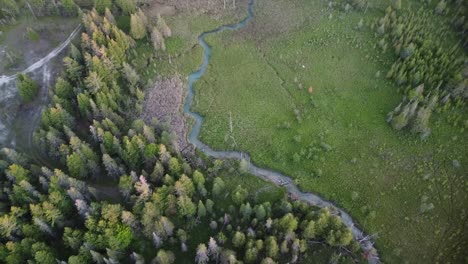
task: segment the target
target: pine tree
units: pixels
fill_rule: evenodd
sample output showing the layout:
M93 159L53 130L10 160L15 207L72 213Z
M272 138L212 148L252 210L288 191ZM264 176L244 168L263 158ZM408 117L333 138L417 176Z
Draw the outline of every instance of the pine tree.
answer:
M207 199L205 203L205 205L207 212L212 214L214 212L213 209L214 203L211 199Z
M149 25L149 21L144 12L140 9L138 9L137 15L138 15L143 23L143 24L145 27L145 28Z
M73 229L69 227L65 227L63 237L63 241L65 245L66 246L72 249L76 250L82 245L83 241L83 233L81 230L77 229Z
M157 20L157 26L159 30L165 38L170 37L172 36L172 32L171 30L163 18L158 13Z
M447 4L445 0L441 0L437 5L435 9L435 13L439 15L442 15L445 11Z
M78 13L78 7L73 0L61 0L62 14L62 15L67 16L76 16Z
M232 240L233 246L239 248L243 246L245 242L245 234L241 232L237 231L234 236Z
M429 123L430 117L432 112L430 108L422 106L423 107L420 107L411 125L411 131L414 133L420 133L422 134L429 133L430 129L429 128Z
M200 200L198 204L198 208L197 213L198 218L204 218L206 215L206 209L202 201Z
M279 249L276 238L272 236L269 236L266 240L266 255L271 258L274 259L278 256L279 250Z
M179 212L179 213L182 217L186 217L190 218L191 217L195 214L196 210L196 207L189 197L185 196L180 196L177 200L177 204Z
M130 34L133 38L137 40L142 39L145 37L146 37L146 26L139 14L133 14L131 15L130 24Z
M67 74L68 79L76 83L80 81L82 74L83 66L75 60L69 57L65 57L63 61L66 69L65 70Z
M259 205L255 207L255 215L258 220L264 220L266 216L266 211L263 205Z
M242 159L239 164L239 169L240 173L245 174L249 172L250 164L246 159Z
M178 159L173 157L174 158L170 158L169 163L169 170L171 173L171 174L176 176L177 175L180 173L181 167Z
M104 154L102 158L102 162L109 176L116 178L122 175L123 172L121 170L117 163L112 157L107 154Z
M210 237L209 244L208 242L209 255L213 257L216 261L217 260L219 252L219 248L216 241L213 237Z
M297 229L298 223L297 219L296 218L292 213L288 213L281 218L279 222L279 225L284 232L289 231L294 231Z
M198 245L196 255L195 260L197 264L204 264L208 263L209 259L208 252L206 245L202 243Z
M255 263L255 262L257 259L258 254L258 250L255 248L247 248L246 250L244 259L246 263Z
M315 226L315 222L311 220L312 221L309 221L303 233L304 238L309 239L311 239L315 237L315 231L316 233Z
M245 200L247 198L248 194L247 190L245 190L242 186L238 185L234 191L233 191L231 196L234 203L238 205L242 204Z
M116 22L116 21L112 13L109 9L110 8L105 8L105 17L109 23L114 24L115 26Z
M393 0L392 5L393 9L398 10L400 10L402 5L402 1L400 0Z
M58 77L56 81L54 92L58 97L65 99L70 99L74 97L74 93L73 88L69 82L60 77Z
M79 154L75 152L75 153L72 154L67 156L67 165L70 175L71 175L75 177L83 179L84 177L85 179L88 174L88 169L87 169L85 161L81 158Z
M20 74L17 76L19 93L21 100L25 103L30 102L35 98L38 93L38 91L39 87L38 87L37 83L28 76L25 74Z
M36 251L34 255L34 258L37 263L51 264L56 263L56 257L51 251L45 250L39 250L41 251Z
M220 196L224 190L225 186L225 184L224 182L221 178L217 177L214 179L212 192L214 196Z
M198 186L196 187L200 186L204 186L205 183L205 179L202 173L197 170L193 173L192 179L193 177L193 182Z
M112 6L112 0L95 0L95 2L94 6L97 12L101 13L99 14L104 14L106 8L110 9Z
M272 258L268 257L264 258L261 262L261 264L276 264L276 263Z
M160 49L164 51L166 49L163 36L160 32L156 27L153 27L153 29L151 33L151 39L153 46L155 50L160 50Z
M138 74L128 63L124 62L122 66L123 66L122 70L125 78L129 82L131 86L135 86L139 81L140 80L140 76Z
M136 10L136 6L134 0L115 0L116 5L122 10L123 14L128 14L132 13Z

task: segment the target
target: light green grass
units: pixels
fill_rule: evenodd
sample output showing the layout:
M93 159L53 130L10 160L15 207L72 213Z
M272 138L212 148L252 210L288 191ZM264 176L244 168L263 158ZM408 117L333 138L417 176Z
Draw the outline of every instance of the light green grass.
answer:
M155 78L162 77L169 77L178 74L185 77L198 68L201 62L203 51L201 47L197 45L198 41L198 36L203 32L207 30L213 29L223 24L234 23L238 18L233 14L229 13L216 19L208 16L195 16L189 13L181 13L174 16L170 16L165 18L174 35L165 40L166 51L154 51L149 39L145 39L138 41L136 46L132 53L131 60L133 66L140 72L145 83L151 84ZM127 21L124 18L121 24L125 29Z
M377 246L385 263L400 263L405 260L411 263L425 263L433 261L438 254L447 257L462 253L464 235L461 226L466 219L461 210L467 206L467 155L468 134L447 124L444 114L432 117L433 134L424 142L406 132L395 132L385 121L386 114L400 102L401 96L394 85L385 79L374 77L379 70L384 77L390 65L389 54L382 54L373 47L376 41L369 28L359 32L354 29L362 14L356 13L345 14L327 10L321 1L301 1L296 5L302 7L297 17L304 22L298 27L285 28L281 34L264 34L268 29L252 26L236 33L228 32L209 38L209 43L214 47L210 66L205 76L196 85L196 94L193 109L206 117L201 134L201 140L216 149L232 149L248 151L257 165L276 169L294 177L302 189L320 193L326 198L336 202L355 217L368 233L378 233ZM262 18L274 15L260 10L253 22L262 26ZM429 212L421 213L422 198L436 207ZM366 23L382 14L380 10L367 10ZM257 10L268 7L268 2L258 0ZM230 137L230 116L233 124L233 135L237 144ZM461 168L452 167L453 159L461 162ZM292 124L289 129L277 127L285 122ZM328 152L323 150L323 142L333 148ZM294 109L299 112L301 122L296 121ZM310 85L314 90L311 95L306 91ZM296 153L300 158L299 162L293 158ZM461 232L450 240L450 235ZM330 12L334 18L327 19Z

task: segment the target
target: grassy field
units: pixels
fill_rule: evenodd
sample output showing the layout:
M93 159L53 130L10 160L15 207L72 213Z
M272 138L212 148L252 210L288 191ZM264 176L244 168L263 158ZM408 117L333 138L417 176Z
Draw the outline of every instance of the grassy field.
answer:
M150 41L145 39L137 42L137 47L133 50L132 63L138 72L143 73L143 79L151 86L155 77L169 77L177 74L186 77L199 66L203 54L203 50L198 44L198 36L203 32L218 27L219 25L233 23L241 19L239 16L243 16L243 11L240 7L236 10L227 10L225 15L213 17L206 15L194 15L188 11L180 12L173 16L164 17L172 30L173 36L165 40L166 51L154 51ZM120 23L119 27L128 28L129 19L122 17Z
M11 74L19 70L22 70L48 53L60 43L66 39L79 23L79 18L46 17L38 19L34 19L31 17L21 17L16 24L7 26L0 26L0 74Z
M319 193L328 199L335 201L354 216L368 233L376 234L377 246L385 263L425 263L437 260L463 259L463 249L467 244L466 213L463 209L468 205L468 182L466 176L468 169L468 133L448 125L444 114L432 117L432 135L425 142L406 132L395 132L385 121L386 114L402 100L395 84L383 79L390 66L390 54L383 54L375 47L376 39L368 26L371 20L382 16L384 4L369 9L365 14L355 12L345 13L327 8L326 1L305 1L287 2L258 0L256 6L256 16L251 25L238 32L227 32L208 39L214 50L208 73L196 85L196 96L193 108L207 118L202 128L201 140L217 149L232 149L248 151L256 164L278 170L294 177L302 189ZM364 15L366 25L361 32L354 28ZM232 139L229 127L232 119L233 126Z

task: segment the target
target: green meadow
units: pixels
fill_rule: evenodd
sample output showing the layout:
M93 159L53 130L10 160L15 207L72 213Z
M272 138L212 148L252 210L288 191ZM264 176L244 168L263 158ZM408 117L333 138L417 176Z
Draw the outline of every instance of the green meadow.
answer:
M277 170L291 176L303 190L315 192L336 203L352 215L366 232L374 236L383 261L391 263L411 262L425 263L461 255L467 240L465 223L467 215L464 209L468 204L467 158L468 135L466 131L448 123L448 113L434 114L431 119L432 133L425 141L407 131L395 131L385 121L387 113L397 106L403 97L394 83L384 78L392 63L391 52L383 52L375 46L378 40L370 26L372 22L382 16L388 4L386 0L373 5L364 12L344 12L328 7L326 1L302 1L290 2L257 0L255 7L255 17L249 26L237 32L225 32L207 39L213 48L210 65L206 74L197 84L193 109L206 117L201 133L201 140L215 149L241 150L250 153L255 164ZM355 27L362 17L365 24L360 31ZM192 55L200 59L198 51Z

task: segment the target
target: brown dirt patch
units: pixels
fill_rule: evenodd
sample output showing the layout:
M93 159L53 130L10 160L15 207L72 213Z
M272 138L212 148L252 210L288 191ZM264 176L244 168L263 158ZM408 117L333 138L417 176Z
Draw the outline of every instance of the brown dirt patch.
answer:
M172 76L174 77L161 79L156 81L152 88L150 88L146 91L145 98L143 105L143 110L142 117L145 122L151 122L152 118L156 118L161 122L170 125L169 129L175 133L177 139L173 142L176 149L185 153L189 149L191 148L187 140L188 126L182 110L185 92L184 85L179 76Z

